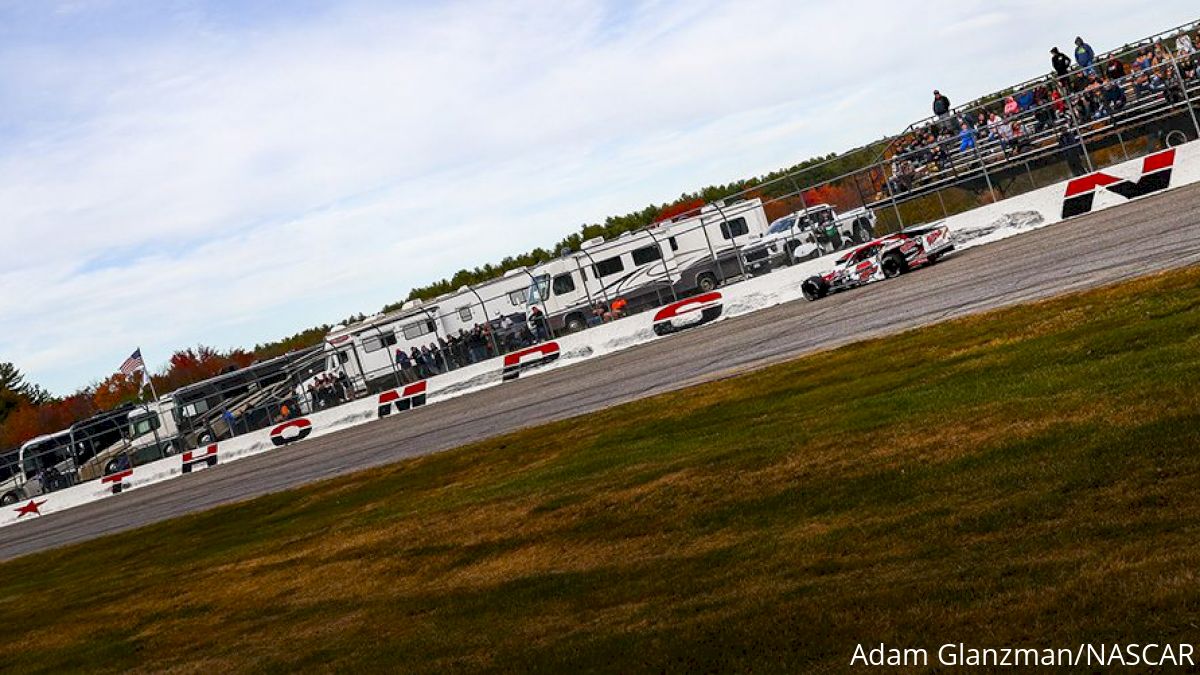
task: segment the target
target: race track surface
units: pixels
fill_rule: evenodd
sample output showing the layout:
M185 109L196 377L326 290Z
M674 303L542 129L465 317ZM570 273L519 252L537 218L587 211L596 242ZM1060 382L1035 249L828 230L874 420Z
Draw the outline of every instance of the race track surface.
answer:
M7 559L100 536L409 457L441 451L525 427L576 416L624 402L739 373L818 350L961 316L1200 262L1200 185L1193 185L955 254L932 268L811 303L803 301L787 303L587 361L431 405L189 476L160 483L0 530L0 559Z

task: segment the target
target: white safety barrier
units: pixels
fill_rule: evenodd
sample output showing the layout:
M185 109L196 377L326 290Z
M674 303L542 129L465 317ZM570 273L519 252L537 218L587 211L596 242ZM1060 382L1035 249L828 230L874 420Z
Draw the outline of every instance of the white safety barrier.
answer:
M270 451L287 452L290 445L478 390L551 370L725 319L801 298L800 283L807 277L829 268L838 253L783 269L649 312L606 324L518 352L465 367L426 382L412 384L157 461L94 481L22 501L5 508L0 515L0 527L6 526L217 466ZM1184 185L1200 182L1200 142L1192 142L1078 178L1007 199L952 217L945 221L960 249L984 244Z

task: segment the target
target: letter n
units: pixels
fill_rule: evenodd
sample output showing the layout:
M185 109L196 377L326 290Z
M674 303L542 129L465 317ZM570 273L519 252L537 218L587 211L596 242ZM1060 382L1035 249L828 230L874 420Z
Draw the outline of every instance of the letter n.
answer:
M1127 199L1131 199L1169 188L1175 156L1175 149L1170 149L1144 158L1141 176L1137 182L1125 180L1100 172L1095 173L1070 181L1066 189L1062 215L1063 219L1090 212L1093 208L1095 193L1099 188L1104 188Z

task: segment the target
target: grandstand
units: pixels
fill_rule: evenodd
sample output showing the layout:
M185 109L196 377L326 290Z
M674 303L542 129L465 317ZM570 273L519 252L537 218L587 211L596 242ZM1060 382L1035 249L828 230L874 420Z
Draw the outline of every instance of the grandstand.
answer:
M1200 21L1193 21L1095 56L1095 77L1076 67L1063 77L1051 72L952 109L945 116L920 119L899 133L825 161L750 182L750 186L721 198L727 202L751 196L765 197L768 214L776 215L807 207L815 194L843 210L864 207L876 211L882 232L945 217L1153 152L1159 148L1200 138L1200 55L1193 47L1200 44ZM852 167L847 173L828 179L828 167L834 164Z

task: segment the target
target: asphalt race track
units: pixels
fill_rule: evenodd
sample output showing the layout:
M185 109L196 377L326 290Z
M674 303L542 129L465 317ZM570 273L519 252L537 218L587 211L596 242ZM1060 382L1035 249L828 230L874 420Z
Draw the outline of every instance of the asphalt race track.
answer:
M816 302L791 302L563 368L413 410L282 449L0 529L0 559L7 559L136 527L365 468L451 448L529 426L572 417L628 401L727 376L860 339L892 333L954 317L1100 285L1171 268L1200 263L1200 185L1194 185L954 254L934 267Z

